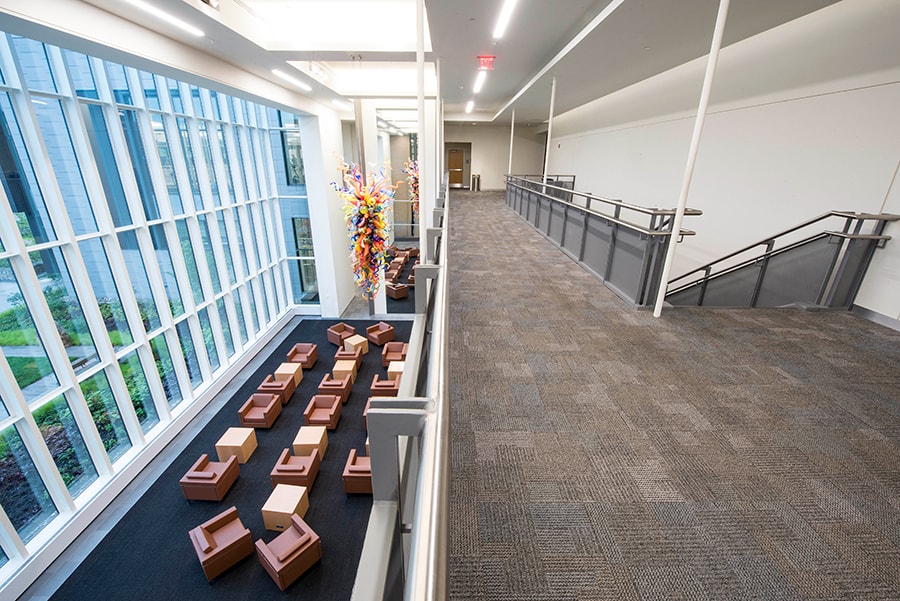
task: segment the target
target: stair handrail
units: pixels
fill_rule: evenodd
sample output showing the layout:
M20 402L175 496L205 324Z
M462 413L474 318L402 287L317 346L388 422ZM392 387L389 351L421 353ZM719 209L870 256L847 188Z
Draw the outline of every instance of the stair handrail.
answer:
M544 187L575 195L625 209L653 216L658 215L675 215L676 209L663 209L651 207L646 207L629 203L624 201L602 197L568 188L560 187L527 179L529 176L506 175L508 180L520 180L532 183L537 183ZM539 191L528 188L514 181L508 181L508 184L540 194L557 201L562 201L558 197L554 197L544 194ZM697 216L702 215L702 211L697 209L687 208L684 215ZM577 208L586 209L572 203L567 203ZM601 213L591 210L596 214L606 216Z
M797 225L696 268L669 281L669 286L688 277L703 272L702 276L671 290L666 294L673 294L704 280L712 279L726 273L730 273L736 267L753 263L787 249L792 248L825 235L859 236L848 234L853 220L857 220L861 223L868 220L885 221L895 221L900 220L900 215L886 214L861 213L833 210L808 220ZM777 239L832 217L848 219L843 232L821 232L799 241L793 242L787 247L775 249L771 246ZM770 247L766 252L736 264L730 265L722 271L712 274L712 267L736 256L763 245ZM888 240L890 236L873 236L880 240Z

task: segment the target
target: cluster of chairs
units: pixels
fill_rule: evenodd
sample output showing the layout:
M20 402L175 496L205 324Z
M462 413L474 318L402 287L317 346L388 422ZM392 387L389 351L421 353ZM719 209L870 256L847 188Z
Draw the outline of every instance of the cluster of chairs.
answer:
M404 361L408 347L406 343L395 341L394 327L384 321L367 328L365 337L356 334L355 328L344 323L335 324L327 329L328 341L338 346L332 371L324 375L304 412L305 427L321 425L321 442L317 445L298 445L299 433L293 447L282 451L270 473L273 492L281 485L303 488L304 510L289 514L290 520L276 527L282 531L269 543L259 539L254 543L250 532L241 521L235 506L231 507L191 530L189 536L206 577L210 582L231 567L256 551L259 562L282 592L322 558L321 539L303 519L307 507L306 492L315 483L327 443L327 431L336 429L341 416L341 407L349 401L351 390L369 343L382 347L382 367L389 368L391 362ZM297 343L287 355L287 361L265 379L237 412L241 428L230 428L216 445L218 461L214 461L206 454L201 455L179 482L184 496L187 500L222 501L240 475L240 465L249 459L256 447L255 429L270 429L291 399L303 377L303 369L312 369L318 361L318 346L313 343ZM342 474L344 489L346 494L372 494L370 458L351 449ZM394 363L395 370L388 369L388 380L376 373L369 390L370 396L396 396L399 389L399 373Z
M401 249L393 246L388 248L388 255L392 258L386 273L386 293L388 297L397 300L408 297L409 288L414 288L415 284L415 265L419 265L419 249L415 247L409 247ZM400 276L405 266L408 262L412 262L412 270L405 283L400 282Z

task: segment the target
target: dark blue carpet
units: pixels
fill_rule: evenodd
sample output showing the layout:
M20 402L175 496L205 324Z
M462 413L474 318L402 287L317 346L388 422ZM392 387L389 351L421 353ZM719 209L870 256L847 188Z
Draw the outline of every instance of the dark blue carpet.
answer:
M329 433L329 444L317 478L309 493L310 508L304 519L322 538L323 560L282 593L260 565L255 553L215 580L208 584L188 536L189 530L233 505L255 539L272 540L279 533L265 530L260 510L271 491L269 472L282 450L289 447L303 421L303 411L324 374L330 371L337 347L326 340L325 329L340 320L304 319L282 344L272 349L266 360L106 537L53 595L53 600L193 600L350 599L372 502L371 495L345 495L341 475L351 447L364 454L366 435L361 416L368 397L368 389L376 372L384 377L386 371L381 365L380 348L370 344L337 430ZM256 430L258 447L248 462L242 465L240 477L221 503L184 500L178 481L203 452L215 460L215 442L228 427L239 426L236 412L257 385L283 361L287 352L297 342L316 342L319 346L319 361L313 369L304 371L304 379L271 430ZM393 321L398 340L408 341L412 322ZM363 334L372 321L343 320Z

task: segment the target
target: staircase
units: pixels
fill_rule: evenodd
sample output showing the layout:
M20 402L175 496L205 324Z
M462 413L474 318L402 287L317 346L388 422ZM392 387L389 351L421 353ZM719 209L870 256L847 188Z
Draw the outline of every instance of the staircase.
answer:
M669 282L666 302L676 306L839 308L851 308L874 252L891 238L882 234L888 222L900 219L900 215L859 213L832 211L700 267Z

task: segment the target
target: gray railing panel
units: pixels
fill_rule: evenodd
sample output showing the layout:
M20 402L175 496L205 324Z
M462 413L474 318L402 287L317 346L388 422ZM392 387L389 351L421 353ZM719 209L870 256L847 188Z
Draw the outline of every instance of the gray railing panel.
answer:
M582 231L585 223L584 214L576 210L570 210L566 218L565 225L565 235L562 241L561 246L571 253L574 257L579 257L581 249Z
M860 240L849 240L844 258L845 264L840 276L835 283L830 302L824 299L831 307L849 307L852 303L861 281L862 271L876 243L872 241Z
M548 234L551 239L562 247L563 227L566 218L564 206L557 203L554 203L550 210L550 221L549 223Z
M608 223L600 218L590 217L587 221L587 226L585 240L583 262L602 278L606 278L606 270L610 244L612 229Z
M638 289L645 250L649 252L648 247L648 241L637 232L619 227L616 232L615 248L612 257L612 261L608 279L610 284L621 291L629 298L637 298Z
M538 230L544 231L550 212L550 203L551 201L543 197L538 197L538 209L535 220L533 224Z
M817 304L819 295L835 256L841 245L836 240L829 243L829 238L821 238L781 254L774 255L769 258L761 285L756 307L777 307L788 306L796 303L807 304Z
M666 296L666 302L672 305L679 306L698 306L702 289L701 285L698 284Z
M703 306L742 307L750 306L759 271L759 267L755 265L743 268L715 279L708 282L703 301Z

